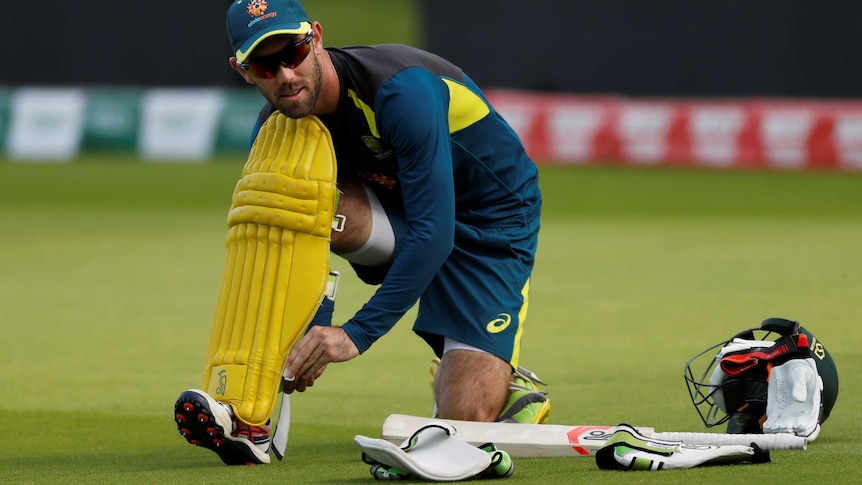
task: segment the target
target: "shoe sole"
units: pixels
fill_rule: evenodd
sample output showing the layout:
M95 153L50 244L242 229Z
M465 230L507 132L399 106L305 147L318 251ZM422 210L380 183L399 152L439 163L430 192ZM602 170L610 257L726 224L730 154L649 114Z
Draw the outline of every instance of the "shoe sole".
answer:
M230 414L216 401L200 390L192 389L182 393L176 401L174 409L178 432L191 444L211 450L217 454L226 465L249 465L266 464L270 463L269 456L258 449L248 440L231 436L232 424Z

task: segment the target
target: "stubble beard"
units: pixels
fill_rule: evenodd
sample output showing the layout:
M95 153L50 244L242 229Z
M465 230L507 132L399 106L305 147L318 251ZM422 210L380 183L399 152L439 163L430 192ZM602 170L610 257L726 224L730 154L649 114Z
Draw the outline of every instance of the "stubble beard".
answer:
M305 60L313 62L311 74L309 77L310 83L305 86L301 86L305 89L303 95L300 100L286 102L281 99L280 95L294 91L298 86L294 84L282 85L278 86L275 92L268 96L270 103L281 113L290 118L298 119L306 116L312 113L317 103L320 96L322 81L322 70L316 56L311 55Z

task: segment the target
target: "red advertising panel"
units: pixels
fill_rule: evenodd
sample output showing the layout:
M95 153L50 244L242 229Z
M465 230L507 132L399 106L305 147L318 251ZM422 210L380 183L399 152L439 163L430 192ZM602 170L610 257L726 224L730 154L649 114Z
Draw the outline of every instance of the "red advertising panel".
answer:
M862 170L862 101L819 101L764 99L638 99L619 97L589 97L500 90L491 90L487 96L521 137L532 157L541 163L560 164L579 164L616 162L636 165L693 166L724 168L826 169Z

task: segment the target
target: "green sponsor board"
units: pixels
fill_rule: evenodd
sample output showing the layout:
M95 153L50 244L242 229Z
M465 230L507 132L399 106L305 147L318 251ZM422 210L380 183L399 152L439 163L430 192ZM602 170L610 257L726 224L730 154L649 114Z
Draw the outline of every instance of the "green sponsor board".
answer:
M11 116L10 111L10 105L11 89L3 87L0 87L0 153L5 149L7 134L10 128L10 120Z
M88 90L88 100L85 116L82 149L93 151L133 151L136 146L140 125L141 105L141 90L129 88L95 88Z
M144 158L154 160L168 160L205 161L213 154L218 126L225 102L224 91L218 88L154 88L146 91L141 98L141 127L138 139L138 153Z
M229 90L225 91L225 104L221 114L216 141L216 150L226 152L246 152L250 149L251 132L257 120L259 113L265 102L263 98L255 88Z
M83 121L86 104L86 94L83 89L71 87L24 87L13 90L9 99L10 107L9 127L6 133L5 152L12 158L24 160L71 160L78 154L83 128Z

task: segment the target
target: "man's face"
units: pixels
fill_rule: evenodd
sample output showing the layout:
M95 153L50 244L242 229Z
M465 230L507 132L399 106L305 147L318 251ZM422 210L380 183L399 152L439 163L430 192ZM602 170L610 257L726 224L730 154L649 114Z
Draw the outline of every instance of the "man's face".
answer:
M303 35L278 35L267 39L255 48L247 63L250 67L246 73L246 79L255 84L265 99L284 115L293 118L300 118L312 114L320 96L322 81L322 75L318 49L319 43L314 34L310 37ZM301 57L307 47L309 53L293 67L288 67Z

